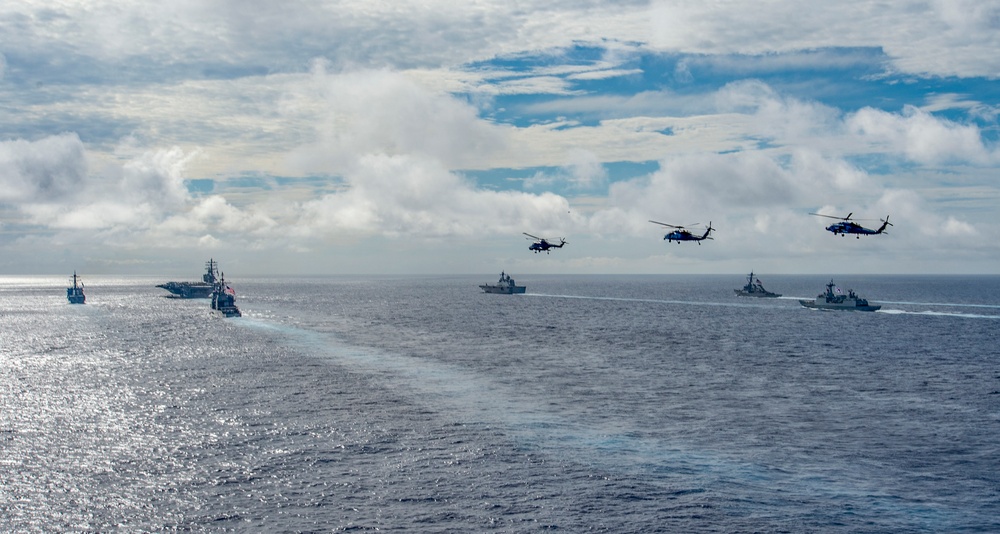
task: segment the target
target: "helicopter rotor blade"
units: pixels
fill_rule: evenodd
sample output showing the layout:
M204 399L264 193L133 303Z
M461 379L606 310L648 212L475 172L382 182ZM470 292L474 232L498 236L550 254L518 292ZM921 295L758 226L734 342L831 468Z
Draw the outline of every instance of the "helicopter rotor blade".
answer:
M842 217L826 215L825 214L813 213L808 213L811 215L824 217L833 219L846 221L850 219L850 214L846 217Z
M543 239L527 233L522 233L526 236L532 239L539 240Z
M679 226L660 222L652 220L649 220L649 222L660 225L668 227L677 228L684 228L681 226Z

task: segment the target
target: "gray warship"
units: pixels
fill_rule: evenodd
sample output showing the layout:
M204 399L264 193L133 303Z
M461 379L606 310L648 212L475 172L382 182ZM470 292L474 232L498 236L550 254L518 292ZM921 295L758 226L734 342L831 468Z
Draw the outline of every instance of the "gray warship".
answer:
M737 296L751 297L772 298L780 297L782 295L765 290L758 278L755 278L752 270L747 278L747 284L741 289L735 289L734 291Z
M235 291L224 281L224 276L220 276L213 288L211 295L212 302L211 305L212 309L217 311L226 317L241 317L242 315L239 309L235 304Z
M813 300L799 300L800 304L805 307L814 309L829 310L866 311L875 311L880 309L881 305L871 305L867 300L862 298L855 294L853 290L849 289L846 296L832 280L826 286L826 291L820 294Z
M74 273L71 279L73 285L67 288L67 295L68 301L72 304L85 304L85 296L83 282L81 281L74 270Z
M510 276L502 272L499 280L497 284L484 284L479 286L485 293L504 294L522 294L526 292L526 286L518 286Z
M160 284L156 286L165 289L178 298L209 298L212 294L219 279L219 274L216 262L212 258L206 264L206 272L203 276L201 282L168 282L164 284Z

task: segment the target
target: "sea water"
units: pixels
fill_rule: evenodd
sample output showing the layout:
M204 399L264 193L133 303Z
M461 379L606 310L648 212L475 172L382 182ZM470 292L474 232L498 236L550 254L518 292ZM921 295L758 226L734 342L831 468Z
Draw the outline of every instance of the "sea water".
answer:
M87 305L67 304L63 277L1 277L0 285L0 530L31 532L119 530L505 532L1000 532L1000 277L838 276L834 281L883 307L876 313L809 310L797 303L822 292L828 276L767 276L764 286L785 296L777 299L736 298L743 276L516 276L526 295L485 295L476 286L496 276L269 278L232 280L244 317L226 319L212 313L207 299L167 299L156 278L87 277Z

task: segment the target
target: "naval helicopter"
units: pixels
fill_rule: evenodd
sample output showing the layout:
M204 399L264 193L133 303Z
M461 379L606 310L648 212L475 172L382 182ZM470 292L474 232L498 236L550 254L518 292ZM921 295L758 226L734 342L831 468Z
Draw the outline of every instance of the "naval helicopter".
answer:
M835 235L855 234L857 240L863 235L880 235L884 233L887 226L894 226L889 221L888 214L885 219L880 219L882 224L876 231L862 226L851 220L852 212L845 217L840 217L827 215L816 213L809 213L811 215L835 219L840 221L824 228Z
M568 242L563 238L559 238L561 243L557 244L550 243L548 239L537 237L527 233L522 234L535 241L529 247L530 250L536 253L545 251L548 254L552 248L561 248Z
M700 236L693 234L683 226L675 225L649 220L649 222L674 229L665 235L663 239L669 242L676 241L678 244L683 241L696 241L700 246L700 242L706 239L713 239L709 234L715 230L710 222L704 233ZM695 223L687 226L693 226L699 223Z

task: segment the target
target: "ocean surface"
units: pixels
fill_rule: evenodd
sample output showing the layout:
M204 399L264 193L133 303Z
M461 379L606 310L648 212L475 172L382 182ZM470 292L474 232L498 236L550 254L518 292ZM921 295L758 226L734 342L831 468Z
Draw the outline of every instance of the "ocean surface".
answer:
M829 276L761 276L767 289L786 295L779 299L737 298L745 276L534 276L513 274L527 295L484 295L476 285L495 282L497 276L272 278L232 279L243 318L213 316L207 300L176 300L154 286L167 278L86 277L87 305L67 304L65 277L0 277L0 532L209 531L312 532L352 531L431 532L1000 532L1000 276L836 276L837 283L884 307L876 313L805 310L796 300L821 293Z

